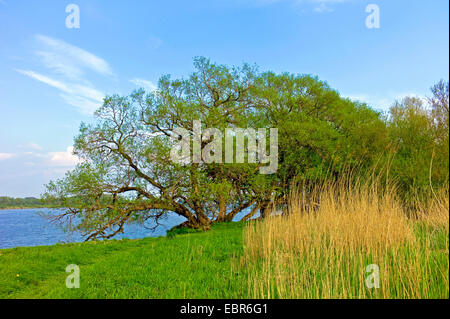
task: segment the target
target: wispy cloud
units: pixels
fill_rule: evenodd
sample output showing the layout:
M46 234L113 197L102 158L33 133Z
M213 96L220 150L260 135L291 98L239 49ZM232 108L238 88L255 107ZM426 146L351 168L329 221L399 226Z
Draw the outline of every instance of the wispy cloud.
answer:
M55 180L63 177L66 172L74 168L77 164L81 162L80 158L73 154L73 147L68 147L64 150L49 151L44 149L39 150L29 144L27 148L23 145L24 150L13 153L0 153L0 160L2 171L0 175L0 195L10 195L23 197L24 196L37 196L43 192L42 186L51 180Z
M68 61L64 61L68 58L62 57L57 54L53 52L43 51L36 51L35 54L39 57L42 64L49 69L56 73L61 74L68 78L73 79L81 79L83 75L82 69L76 66L72 63L68 63Z
M0 153L0 161L14 159L14 161L19 161L27 163L28 166L39 166L49 168L63 167L68 168L72 168L76 165L81 162L81 159L77 156L73 154L74 146L68 146L65 151L48 152L39 146L39 148L35 147L35 145L29 145L28 150L23 152L13 153Z
M0 161L5 160L11 159L15 157L16 155L17 154L9 153L0 153Z
M152 82L148 80L137 78L131 80L129 81L137 86L137 87L142 88L149 92L154 91L157 89L157 86Z
M85 50L61 40L42 35L36 35L38 49L34 52L38 60L41 67L43 66L52 75L45 75L32 70L17 69L18 72L57 89L60 91L60 96L66 103L75 107L85 114L92 114L103 102L104 93L94 87L86 77L88 72L99 74L106 77L115 78L112 69L106 61L99 57Z
M53 167L57 166L58 167L72 167L81 162L80 158L73 154L73 146L69 147L64 151L62 152L52 152L48 153L49 158L48 160L51 166Z
M296 5L301 5L306 3L310 5L312 5L313 11L313 12L320 13L326 13L333 12L334 10L335 5L344 3L352 1L353 0L296 0Z
M318 13L325 13L334 11L334 6L342 3L354 1L355 0L245 0L245 2L259 6L264 6L271 5L277 3L291 3L294 5L299 7L307 5L311 7L312 11Z
M325 2L319 2L313 9L313 11L318 13L333 12L334 10L333 8L329 6L330 5Z
M46 84L53 87L65 92L69 92L70 91L68 87L63 83L59 81L55 80L43 75L30 70L25 70L17 69L16 71L20 73L28 76Z
M49 77L30 70L19 70L16 71L29 77L53 87L61 91L60 96L67 103L78 108L82 112L86 114L91 114L100 106L103 101L104 94L100 91L84 85L73 83L66 83Z
M68 77L76 76L82 74L84 68L106 76L110 76L115 75L107 62L101 58L85 50L70 44L61 40L42 35L36 35L36 40L42 45L43 49L35 53L42 58L42 61L47 67Z
M353 101L357 101L362 102L367 104L371 107L377 110L385 111L389 110L391 106L393 106L396 101L400 101L407 97L413 97L421 99L425 103L427 103L426 95L414 92L398 92L394 93L392 92L384 95L384 96L368 94L362 93L364 94L347 94L349 95L344 94L343 96Z
M39 144L35 143L31 143L33 142L29 143L26 146L24 146L33 150L40 151L44 150L43 149Z

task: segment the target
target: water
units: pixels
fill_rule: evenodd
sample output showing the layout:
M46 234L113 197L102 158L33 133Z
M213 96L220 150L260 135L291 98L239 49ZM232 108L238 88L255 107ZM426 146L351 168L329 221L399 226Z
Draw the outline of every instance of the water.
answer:
M50 212L49 209L23 209L21 210L0 210L0 248L10 248L24 246L32 246L53 245L58 243L81 242L85 240L78 232L72 235L67 233L60 227L51 223L39 214ZM152 237L165 236L167 230L185 221L185 218L175 214L168 214L166 219L160 222L162 225L153 232L141 225L136 224L124 225L124 233L113 237L119 239L124 238L135 239L147 237ZM147 224L148 227L153 225Z

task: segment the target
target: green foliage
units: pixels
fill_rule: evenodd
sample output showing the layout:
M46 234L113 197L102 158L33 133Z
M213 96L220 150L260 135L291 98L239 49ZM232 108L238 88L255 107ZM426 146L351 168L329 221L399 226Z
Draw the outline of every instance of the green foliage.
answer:
M172 80L167 76L161 77L158 90L146 95L142 89L127 97L113 96L105 98L103 106L96 112L97 122L91 125L82 125L75 141L75 153L85 161L63 179L49 184L45 198L55 198L62 201L70 208L69 215L79 217L80 223L72 228L90 235L89 239L109 238L122 231L124 223L132 220L145 222L149 218L157 219L170 211L185 217L192 228L208 228L212 222L229 219L252 204L254 195L248 181L253 179L255 164L242 166L236 172L234 164L225 165L217 163L184 165L170 161L170 154L173 144L174 129L181 127L193 132L193 120L200 120L203 128L248 127L254 117L253 111L246 107L249 101L250 89L254 82L255 70L247 65L240 68L229 68L214 64L203 58L197 58L194 63L197 69L188 79ZM202 141L203 147L207 141Z
M175 226L166 232L166 237L169 238L173 238L178 235L188 234L193 233L197 233L202 231L198 229L197 229L179 226Z
M105 98L103 106L96 112L96 122L90 125L82 124L75 142L75 153L85 161L63 179L49 183L44 199L61 201L69 210L56 218L65 223L75 220L82 222L71 227L88 235L89 239L110 238L123 231L123 225L129 221L144 222L149 219L159 219L170 211L187 218L186 226L198 229L207 229L214 223L232 220L242 210L253 207L252 214L260 211L262 216L270 205L284 205L293 184L301 182L309 184L350 174L355 177L378 175L395 180L404 194L422 193L432 185L441 186L448 178L448 86L441 82L433 88L434 98L430 99L432 111L426 110L419 100L409 98L393 107L388 118L364 104L343 98L326 83L311 75L277 74L271 72L259 73L256 68L245 64L240 68L214 64L206 58L195 58L195 71L187 78L172 80L169 75L161 77L157 90L147 94L141 89L128 96L113 95ZM177 128L184 128L192 138L195 132L193 121L201 121L202 131L208 128L278 128L278 170L272 175L259 174L259 163L224 163L224 153L221 163L173 163L170 156ZM201 150L211 141L201 140ZM247 142L245 152L249 152Z
M269 72L260 76L257 94L262 116L266 118L269 126L279 128L279 139L280 165L276 178L280 184L282 194L286 194L290 185L295 178L310 181L323 180L329 178L334 178L343 173L356 168L367 168L372 166L385 148L387 141L387 135L386 126L379 114L363 104L355 103L340 97L338 93L329 87L326 83L308 75L276 74Z
M20 198L15 198L3 196L0 196L0 209L15 208L31 208L54 207L59 207L60 203L56 201L51 201L45 202L41 199L32 197Z
M449 143L448 120L448 82L445 86L442 81L431 89L435 97L430 99L431 106L425 105L423 101L417 98L407 97L400 102L396 102L390 111L390 116L388 123L390 140L393 146L393 154L389 164L390 176L398 185L406 200L412 201L415 197L426 198L434 190L447 184L449 175Z

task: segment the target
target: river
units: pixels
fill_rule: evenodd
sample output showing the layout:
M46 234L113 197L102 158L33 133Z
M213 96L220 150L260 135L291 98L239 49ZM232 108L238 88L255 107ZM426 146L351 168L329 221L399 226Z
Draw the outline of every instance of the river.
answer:
M67 233L59 226L51 223L45 218L41 214L49 213L49 209L20 209L18 210L0 210L0 249L24 246L32 246L53 245L59 243L81 242L85 239L78 233L71 234ZM154 232L138 224L125 225L124 229L124 233L113 237L119 239L124 238L135 239L139 238L165 236L167 230L185 221L185 218L175 214L168 214L165 220L159 222L163 225L157 228Z
M85 239L78 233L71 234L64 231L60 226L50 223L48 219L41 216L52 211L44 208L42 209L28 209L6 210L0 210L0 249L27 246L38 246L53 245L59 243L81 242ZM117 239L127 238L130 239L136 239L140 238L165 236L167 231L173 227L185 221L184 217L172 213L168 213L164 220L160 220L161 225L154 231L150 230L139 224L129 224L124 226L124 233L118 235L113 238ZM240 220L248 211L248 208L235 216L234 221ZM145 226L150 227L154 225L149 223Z

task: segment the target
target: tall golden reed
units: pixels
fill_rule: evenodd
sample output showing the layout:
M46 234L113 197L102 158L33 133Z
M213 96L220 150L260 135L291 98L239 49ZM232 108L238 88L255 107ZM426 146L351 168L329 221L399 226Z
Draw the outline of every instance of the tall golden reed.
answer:
M241 267L248 269L250 297L259 298L449 298L449 292L449 245L449 211L448 188L439 192L429 204L422 207L416 217L408 217L395 195L395 188L375 185L339 182L315 188L307 193L300 188L291 194L288 207L285 216L276 216L250 223L244 231L244 255L241 260ZM379 288L373 287L373 269L369 265L379 268ZM368 279L372 286L365 284Z

